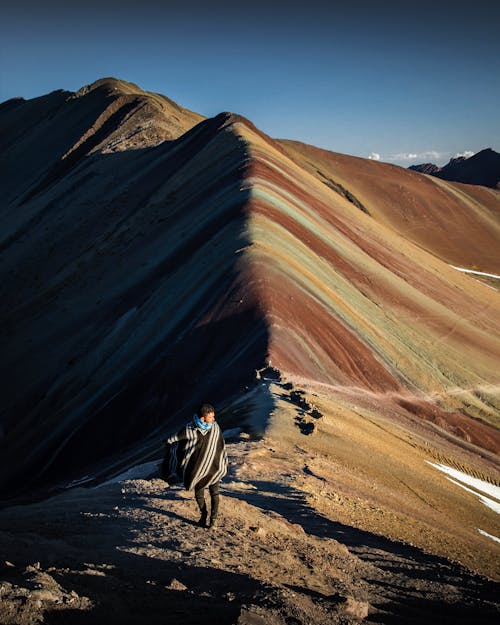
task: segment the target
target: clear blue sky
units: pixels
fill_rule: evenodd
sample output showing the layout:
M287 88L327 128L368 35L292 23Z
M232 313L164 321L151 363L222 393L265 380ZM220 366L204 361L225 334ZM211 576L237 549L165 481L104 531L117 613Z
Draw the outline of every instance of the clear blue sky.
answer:
M461 7L460 1L369 2L358 0L343 3L287 0L214 2L195 0L89 1L85 3L21 0L3 4L0 22L0 101L17 96L31 98L61 88L73 91L106 75L137 83L141 88L162 93L184 106L209 117L225 110L243 114L271 136L296 139L335 151L393 162L403 165L429 161L441 164L457 153L491 147L500 152L500 3L477 0Z

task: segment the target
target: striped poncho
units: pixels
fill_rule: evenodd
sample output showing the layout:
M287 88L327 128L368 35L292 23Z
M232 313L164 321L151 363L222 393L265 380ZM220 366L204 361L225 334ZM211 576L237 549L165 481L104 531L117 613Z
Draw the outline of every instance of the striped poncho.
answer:
M208 431L202 431L192 420L177 433L169 437L166 441L167 449L165 459L166 466L164 472L168 476L175 475L182 480L186 489L203 488L216 483L227 473L227 455L223 436L219 426L215 421Z

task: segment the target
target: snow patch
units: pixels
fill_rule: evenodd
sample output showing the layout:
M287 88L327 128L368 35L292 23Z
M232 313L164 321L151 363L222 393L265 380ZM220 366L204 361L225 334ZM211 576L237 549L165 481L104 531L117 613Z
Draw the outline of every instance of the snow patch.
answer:
M467 491L477 496L482 503L500 515L500 488L490 483L457 470L442 464L438 464L427 461L430 465L447 474L450 481ZM466 484L472 487L468 488Z
M451 478L448 478L451 482L459 486L468 492L477 496L482 503L494 511L498 514L500 514L500 504L493 500L483 495L481 495L474 490L467 487L461 483Z
M238 437L241 433L243 428L237 427L235 428L228 429L223 431L223 435L225 439L230 438L234 438Z
M449 265L453 268L457 270L462 272L471 274L484 276L497 279L500 279L500 275L492 274L464 268L451 265Z
M475 152L469 150L465 150L465 151L460 153L460 152L455 154L453 158L457 158L464 157L466 160L475 154Z
M477 528L477 531L483 535L499 543L500 543L500 538L498 538L495 536L490 534L483 530L479 528Z
M150 477L153 473L158 471L161 461L157 460L135 466L120 474L94 487L97 488L114 483L135 479L145 479Z

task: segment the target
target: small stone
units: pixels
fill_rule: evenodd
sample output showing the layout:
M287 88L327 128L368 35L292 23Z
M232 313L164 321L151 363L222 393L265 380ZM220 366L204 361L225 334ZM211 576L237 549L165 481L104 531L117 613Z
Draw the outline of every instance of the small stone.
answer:
M177 579L173 578L167 586L166 584L166 588L170 590L184 591L187 590L187 586L186 586L181 582Z
M248 606L250 607L243 606L241 610L240 615L237 621L237 625L268 625L268 620L256 612L254 606Z
M40 590L35 590L31 592L31 599L35 601L57 601L60 597L59 593L46 589L38 589Z
M356 618L361 619L365 619L368 615L369 604L365 601L358 600L351 596L346 599L344 606L344 612Z

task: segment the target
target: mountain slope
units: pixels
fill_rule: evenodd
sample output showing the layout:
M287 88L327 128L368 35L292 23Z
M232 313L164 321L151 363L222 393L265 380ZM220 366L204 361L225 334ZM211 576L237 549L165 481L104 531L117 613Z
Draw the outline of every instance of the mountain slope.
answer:
M248 252L259 270L259 287L270 324L270 355L275 366L289 372L343 387L354 387L390 397L409 411L438 422L448 423L465 437L484 444L491 451L498 451L498 434L474 421L474 426L464 413L464 397L456 398L451 389L461 388L468 397L467 413L498 424L498 405L495 368L499 361L498 324L499 295L461 275L442 262L376 222L350 202L283 156L280 150L245 129L252 160L248 183L251 187L250 206L250 223L256 243ZM487 390L484 401L476 396L479 388Z
M176 138L202 120L202 116L181 107L164 96L144 91L131 83L110 78L98 80L74 93L61 90L27 101L20 98L0 104L0 162L5 202L23 202L39 193L61 178L73 168L86 156L94 152L106 153L148 147L162 141Z
M365 404L414 428L428 422L436 437L489 460L493 476L500 444L498 379L500 298L497 292L448 266L457 256L457 246L445 246L450 214L456 217L453 236L462 244L464 226L474 244L468 258L484 270L498 267L498 194L490 190L465 192L460 186L431 180L395 167L329 153L299 143L272 140L243 117L227 113L200 122L176 138L156 144L174 114L188 126L195 120L188 111L184 119L170 102L159 118L165 126L138 132L145 147L125 139L142 97L157 114L157 99L139 94L109 96L109 81L99 82L87 93L50 95L47 127L36 122L44 102L31 102L8 137L6 180L27 149L26 176L11 177L9 201L1 216L3 261L0 285L0 319L3 327L1 374L6 389L1 420L2 486L6 495L83 476L84 472L107 472L157 453L160 433L175 427L207 396L224 407L256 383L255 370L270 362L280 370L333 387L342 402L348 394L353 405ZM227 420L227 425L251 423L254 412L250 395L244 407ZM9 122L22 104L6 107ZM251 427L258 433L265 425L261 416ZM431 234L417 226L419 219L431 225ZM103 109L108 118L88 126ZM38 144L51 154L36 155Z
M5 240L0 312L4 333L2 339L2 376L7 390L3 404L3 484L16 476L26 488L32 475L39 477L50 467L52 479L123 449L144 437L181 406L193 406L208 389L219 388L219 396L250 378L265 354L266 328L258 314L259 306L249 288L238 250L246 245L244 206L247 193L241 191L241 170L246 157L244 146L227 125L228 115L222 114L195 127L179 139L150 149L90 155L58 181L22 205L14 220L4 213L2 231L11 235ZM92 440L91 452L81 444Z
M394 230L402 236L451 264L463 267L475 268L485 272L500 273L500 251L498 245L500 237L500 192L479 186L442 182L438 178L419 175L411 171L392 165L331 152L302 143L288 140L279 140L280 144L291 158L329 187L350 199L354 206L358 203L374 220Z

